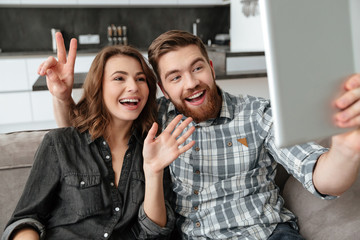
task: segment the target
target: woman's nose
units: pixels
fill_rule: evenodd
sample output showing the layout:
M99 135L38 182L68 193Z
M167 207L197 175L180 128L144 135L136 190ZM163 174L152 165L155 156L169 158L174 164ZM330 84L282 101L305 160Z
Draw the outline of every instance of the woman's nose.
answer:
M129 81L127 83L127 87L129 92L137 92L138 90L138 81L137 83L136 79L129 79Z

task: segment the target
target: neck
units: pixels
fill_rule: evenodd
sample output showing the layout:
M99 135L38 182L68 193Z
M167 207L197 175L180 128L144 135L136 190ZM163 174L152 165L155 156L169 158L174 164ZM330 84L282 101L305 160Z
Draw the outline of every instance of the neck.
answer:
M132 122L129 124L122 124L118 126L117 126L114 124L110 124L107 129L107 135L106 140L109 144L111 148L111 146L116 146L120 144L127 144L128 141L131 135L131 132Z

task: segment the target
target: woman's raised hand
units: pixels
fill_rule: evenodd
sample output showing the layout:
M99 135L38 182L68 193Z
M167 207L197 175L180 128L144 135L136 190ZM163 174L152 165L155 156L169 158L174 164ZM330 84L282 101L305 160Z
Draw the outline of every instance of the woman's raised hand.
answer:
M149 132L144 142L143 154L144 160L144 172L150 171L154 174L161 172L166 167L176 159L177 159L179 155L185 152L191 148L195 143L195 141L191 141L185 145L182 145L191 135L195 130L195 126L190 127L182 136L181 134L188 125L192 122L192 118L188 118L184 121L177 127L176 126L180 121L182 119L182 115L178 115L166 128L157 138L156 133L158 129L158 124L154 123Z
M74 81L74 68L76 56L77 44L77 39L71 39L68 57L66 55L66 51L64 41L62 35L59 31L57 34L56 32L57 55L57 59L51 56L39 66L38 70L38 74L42 76L46 75L46 79L48 88L51 93L57 100L64 101L72 101L71 94Z

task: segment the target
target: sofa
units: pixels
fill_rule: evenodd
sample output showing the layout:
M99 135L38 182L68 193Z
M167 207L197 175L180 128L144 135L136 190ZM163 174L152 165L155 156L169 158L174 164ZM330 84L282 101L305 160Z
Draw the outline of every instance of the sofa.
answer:
M320 240L351 240L360 239L360 176L350 189L340 197L334 200L322 200L314 196L305 190L300 183L286 173L285 169L281 168L278 171L277 182L281 189L281 193L285 201L286 207L295 213L298 217L298 222L301 234L307 239ZM20 196L32 165L34 155L37 148L47 130L39 131L26 131L3 134L0 134L0 218L0 228L4 228L14 209Z

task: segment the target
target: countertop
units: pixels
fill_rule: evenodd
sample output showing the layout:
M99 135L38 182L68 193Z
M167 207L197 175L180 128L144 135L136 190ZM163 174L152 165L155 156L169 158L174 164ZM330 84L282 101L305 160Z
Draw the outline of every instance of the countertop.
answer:
M216 80L234 79L249 78L266 77L267 75L266 71L242 71L227 73L224 66L220 66L215 60L214 63L216 76ZM214 47L209 47L207 48L210 58L219 57L221 60L225 60L226 57L233 56L242 56L265 55L261 52L248 53L230 52L229 47L217 46ZM0 58L15 58L26 57L49 56L56 56L56 53L50 51L34 51L12 52L0 52ZM32 87L33 91L43 90L47 90L46 81L45 77L39 76L37 80ZM74 78L74 88L81 88L84 81L87 73L75 73ZM99 52L100 49L77 49L77 55L93 55ZM148 49L139 49L145 56Z

